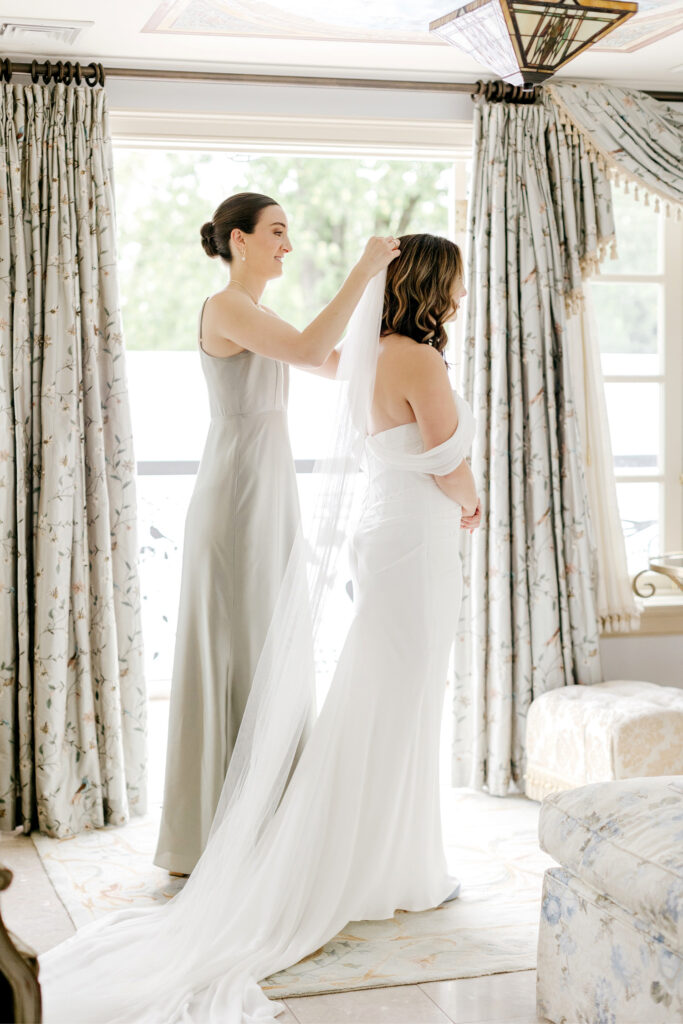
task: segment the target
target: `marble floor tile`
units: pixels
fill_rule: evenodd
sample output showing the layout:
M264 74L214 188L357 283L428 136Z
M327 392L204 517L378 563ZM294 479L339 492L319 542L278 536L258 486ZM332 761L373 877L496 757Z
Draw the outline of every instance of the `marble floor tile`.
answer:
M297 1018L291 1010L286 1008L281 1014L276 1017L277 1024L300 1024Z
M448 1018L417 985L400 986L288 999L284 1002L295 1015L300 1024L448 1024Z
M423 983L420 987L446 1015L455 1024L509 1024L515 1018L535 1021L535 970L524 971L448 981Z

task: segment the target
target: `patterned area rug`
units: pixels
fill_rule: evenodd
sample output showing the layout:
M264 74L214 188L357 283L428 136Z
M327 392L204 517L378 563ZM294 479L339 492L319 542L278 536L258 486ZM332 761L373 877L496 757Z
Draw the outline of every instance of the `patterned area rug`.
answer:
M519 796L501 799L466 790L443 790L444 828L450 871L462 881L461 898L443 907L422 913L397 912L392 919L376 922L352 922L324 947L292 967L264 981L263 989L278 998L460 978L535 968L537 934L543 871L554 862L537 847L538 805ZM167 901L184 883L151 864L158 827L158 811L123 827L91 831L64 841L34 835L34 843L50 879L77 927L112 910Z

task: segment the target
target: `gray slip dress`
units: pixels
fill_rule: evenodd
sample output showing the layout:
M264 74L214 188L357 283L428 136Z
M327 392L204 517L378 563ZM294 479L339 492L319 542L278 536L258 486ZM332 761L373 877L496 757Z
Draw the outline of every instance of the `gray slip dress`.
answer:
M171 871L190 874L204 848L243 714L255 670L300 519L297 485L287 426L288 365L245 350L231 357L213 357L202 348L200 315L199 338L200 357L208 388L211 422L185 524L181 590L171 692L166 769L161 828L154 863Z

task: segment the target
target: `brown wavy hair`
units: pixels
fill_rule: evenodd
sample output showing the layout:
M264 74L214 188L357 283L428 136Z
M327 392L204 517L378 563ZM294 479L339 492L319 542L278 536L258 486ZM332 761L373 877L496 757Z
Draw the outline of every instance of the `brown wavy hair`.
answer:
M464 270L461 252L457 245L444 237L427 234L413 234L399 237L400 255L388 267L380 335L395 333L407 336L422 344L429 344L443 354L447 342L445 322L453 313L452 289L457 278L463 276Z

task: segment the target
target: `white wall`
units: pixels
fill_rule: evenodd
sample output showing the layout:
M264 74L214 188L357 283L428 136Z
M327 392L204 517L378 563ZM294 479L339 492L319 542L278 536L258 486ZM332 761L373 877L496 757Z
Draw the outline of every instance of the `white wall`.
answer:
M639 680L668 685L683 687L683 634L673 635L631 636L601 638L600 649L604 680Z

